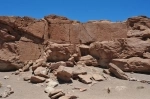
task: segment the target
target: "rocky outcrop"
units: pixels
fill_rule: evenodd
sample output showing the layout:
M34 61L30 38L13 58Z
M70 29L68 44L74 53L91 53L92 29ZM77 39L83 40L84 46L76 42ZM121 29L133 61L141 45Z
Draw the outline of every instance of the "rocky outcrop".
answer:
M128 72L135 72L146 73L150 73L150 59L145 59L138 57L131 57L133 58L125 59L114 59L113 58L112 63L116 65L122 70Z
M41 59L44 61L41 63L37 63L37 64L33 64L32 69L34 70L38 67L45 65L49 65L50 67L51 62L55 62L64 61L68 64L66 65L72 67L79 61L84 62L79 58L82 56L86 56L91 54L94 58L89 60L84 60L86 65L96 65L96 66L100 65L103 67L107 67L109 63L113 58L126 59L132 57L147 57L142 53L149 52L149 40L147 40L149 33L149 18L144 16L129 18L127 21L123 22L98 21L90 21L86 23L81 23L77 21L69 20L68 18L55 15L49 15L39 20L33 18L27 17L19 17L11 16L13 17L3 16L0 17L0 49L1 57L0 55L1 66L0 70L5 71L11 70L15 70L23 67L25 63L32 60L35 63L37 62L35 61ZM131 38L125 38L129 36Z
M150 48L150 41L148 40L144 41L140 39L136 38L124 38L122 39L118 39L114 41L105 41L92 43L90 46L90 54L96 58L98 60L99 64L100 65L104 67L107 67L109 62L113 59L118 58L122 58L124 59L132 57L143 57L143 53L145 52L149 52Z

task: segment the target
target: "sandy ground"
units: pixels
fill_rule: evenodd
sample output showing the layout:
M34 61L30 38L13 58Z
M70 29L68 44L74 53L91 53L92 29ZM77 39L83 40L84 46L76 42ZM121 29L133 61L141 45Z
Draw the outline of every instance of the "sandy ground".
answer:
M73 80L73 83L67 84L58 84L60 85L55 88L57 89L63 89L65 93L71 94L75 95L79 97L78 99L150 99L150 84L133 81L131 81L121 80L114 77L110 77L109 75L109 79L104 81L98 82L91 86L91 85L84 84L76 80ZM28 82L24 81L23 82L23 77L29 73L27 72L21 74L23 75L12 75L12 72L0 72L0 81L2 84L2 88L0 88L0 93L3 92L7 85L11 85L14 90L14 93L5 99L50 99L46 93L44 91L44 84L32 84ZM128 75L136 78L140 80L150 80L150 75L142 74L135 74L137 73L132 74L128 73ZM78 90L74 89L74 87L88 88L87 89L87 91L81 92ZM9 76L9 79L5 80L4 77L5 76ZM110 88L110 93L107 93L107 89ZM101 71L102 71L102 69L98 70Z

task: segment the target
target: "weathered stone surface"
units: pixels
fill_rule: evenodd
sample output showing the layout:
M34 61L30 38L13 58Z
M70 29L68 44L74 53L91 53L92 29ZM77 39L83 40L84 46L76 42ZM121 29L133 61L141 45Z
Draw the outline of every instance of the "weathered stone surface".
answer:
M88 84L92 83L92 79L91 81L92 76L88 74L89 75L78 75L80 81L86 84Z
M69 49L69 47L72 45L68 44L62 44L50 43L48 47L47 45L46 51L47 61L51 62L66 61L70 58L71 54L71 53Z
M84 63L85 65L90 66L98 66L98 64L97 60L90 55L85 55L87 56L82 56L77 63L80 64Z
M0 51L0 71L10 71L19 69L23 67L24 66L24 62L20 61L17 54L16 53L15 49L17 49L15 44L13 43L7 43L3 45Z
M33 83L41 83L45 81L46 79L42 77L38 76L31 76L30 82Z
M144 38L142 39L146 38L150 38L150 29L147 29L142 31L138 30L132 30L128 31L127 36L128 37L135 37Z
M66 95L59 98L60 99L77 99L78 97L74 95Z
M56 75L59 80L60 78L60 80L68 82L71 81L72 75L72 71L74 70L70 67L68 67L60 66L57 70L57 75Z
M35 76L39 76L43 77L48 78L48 70L46 68L42 67L39 67L34 70L34 74Z
M62 61L54 63L53 64L52 62L49 68L52 70L58 69L60 65L61 66L66 66L66 63Z
M107 67L110 61L115 58L127 58L139 56L137 57L143 57L143 53L149 51L150 47L150 41L148 40L144 41L140 39L136 38L124 38L122 39L118 39L115 41L108 41L96 42L90 45L90 54L95 57L98 61L99 65L101 65L103 67Z
M143 53L143 57L149 59L150 59L150 52L145 52L147 53Z
M103 81L104 79L104 77L102 75L98 74L92 74L92 78L97 81Z
M136 17L128 18L127 23L128 27L129 27L134 30L145 30L141 27L149 28L150 26L150 18L149 18L145 16L140 16Z
M124 71L131 72L137 72L146 73L150 73L150 59L143 59L139 57L131 57L133 58L125 59L113 59L112 62L114 64L122 70Z
M18 54L20 55L19 58L19 59L23 61L36 60L39 58L42 53L41 52L39 45L31 42L25 42L19 41L18 43L17 41L18 49Z
M62 89L57 89L49 93L49 97L52 99L58 99L60 97L65 95L65 94Z
M118 78L125 80L128 80L129 79L127 75L119 68L115 65L115 64L111 63L109 65L109 71Z
M87 74L87 72L83 66L78 65L74 67L72 72L73 78L77 78L79 76L77 75L82 75Z

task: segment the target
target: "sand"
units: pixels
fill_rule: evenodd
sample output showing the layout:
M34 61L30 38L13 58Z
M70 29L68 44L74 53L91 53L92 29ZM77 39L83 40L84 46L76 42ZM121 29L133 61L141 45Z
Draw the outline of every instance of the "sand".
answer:
M76 80L73 80L73 83L68 83L70 84L64 83L66 84L60 84L55 88L58 89L63 89L65 93L71 94L75 95L79 97L78 99L150 99L150 94L149 96L150 88L150 84L138 82L136 81L131 81L116 79L118 78L108 76L108 80L98 82L94 81L95 85L94 83L91 87L91 84L84 84ZM21 75L12 75L13 72L0 72L0 81L2 84L2 88L0 88L0 93L3 92L7 85L11 85L14 90L14 93L5 99L50 99L48 96L48 94L44 92L45 85L43 84L31 84L31 83L27 81L23 81L23 77L29 74L29 72L21 73ZM128 73L127 73L128 75L136 78L140 80L150 80L150 75L133 73L134 74ZM78 90L73 88L77 87L86 88L87 90L88 91L81 92ZM9 76L9 79L4 79L4 76ZM110 93L107 92L108 87L110 89ZM99 70L102 71L102 69Z

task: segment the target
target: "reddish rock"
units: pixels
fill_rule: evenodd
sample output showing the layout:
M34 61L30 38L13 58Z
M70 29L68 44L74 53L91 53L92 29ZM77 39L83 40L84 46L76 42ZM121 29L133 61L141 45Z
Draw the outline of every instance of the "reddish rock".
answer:
M30 81L32 83L41 83L45 81L46 79L42 77L38 76L31 76Z
M109 69L110 73L111 73L118 78L125 80L129 80L129 77L118 67L114 64L112 63L109 64Z
M92 79L91 81L92 76L90 75L78 75L80 81L86 84L88 84L92 83Z
M129 72L137 72L146 73L150 73L150 59L143 59L139 57L131 57L133 58L125 59L113 59L112 62L114 64L120 68L121 70Z
M72 75L72 71L74 70L70 67L59 66L59 68L57 70L57 75L56 73L57 78L63 81L67 82L71 81Z
M123 39L118 39L114 41L105 41L92 43L90 46L90 54L98 60L98 64L103 67L108 67L109 62L113 59L116 58L126 58L139 56L137 57L143 57L143 53L149 51L150 46L149 44L149 40L144 41L140 39L136 38L121 38Z

